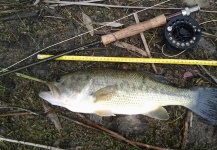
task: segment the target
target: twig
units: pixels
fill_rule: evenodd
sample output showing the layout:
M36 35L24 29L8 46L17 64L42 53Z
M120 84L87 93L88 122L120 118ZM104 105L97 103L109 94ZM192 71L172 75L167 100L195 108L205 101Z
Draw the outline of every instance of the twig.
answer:
M83 2L90 3L103 1L105 0L89 0L87 1L81 1Z
M16 75L16 76L24 78L35 81L42 83L46 83L47 82L40 79L30 76L23 74L19 73L15 73Z
M4 117L13 116L24 115L28 115L33 113L27 112L12 112L14 113L10 113L0 114L0 117Z
M150 145L149 145L142 143L134 141L131 142L138 146L145 148L153 149L158 150L171 150L169 149L163 148Z
M74 123L85 127L88 128L95 130L100 131L100 130L85 124L78 121L72 119L68 117L62 115L58 115L58 117L68 120Z
M28 112L31 114L38 115L38 114L29 110L17 107L12 107L6 106L0 106L0 109L9 109L7 108L11 109L15 109L16 108L16 109Z
M16 76L24 78L38 82L42 83L46 83L46 81L40 79L30 76L20 73L16 73L15 72ZM1 69L0 72L4 72L9 70L4 68L2 68L4 69L0 68Z
M42 16L45 18L51 18L60 19L64 20L66 18L61 17L51 16Z
M43 2L48 3L53 3L57 5L49 5L52 7L58 6L62 6L77 5L82 5L89 4L95 2L100 2L105 0L95 0L83 1L77 2L63 1L48 1L50 0L46 1L46 0Z
M139 53L140 54L144 57L148 57L147 53L142 49L136 47L132 45L125 42L121 42L117 41L112 44L118 47L127 49L128 51L132 53L133 52Z
M216 22L217 20L209 20L211 21L207 21L200 23L200 25L212 22Z
M217 13L217 11L213 11L205 10L200 10L200 12L211 13Z
M77 115L83 119L89 124L95 127L96 128L101 130L107 133L111 136L119 140L124 141L129 144L136 147L138 146L143 148L147 148L159 150L166 150L166 148L163 148L159 147L146 144L141 143L134 141L129 140L125 138L117 133L105 128L100 126L88 119L84 116L82 114L78 114L77 112Z
M144 46L147 54L149 58L150 56L151 58L151 54L149 48L147 44L147 42L145 38L143 31L142 33L140 33L141 38ZM137 13L133 13L134 18L137 24L140 23Z
M203 35L208 36L213 38L217 38L217 35L214 35L203 31L202 34Z
M217 85L217 80L205 67L201 65L199 65L197 66L201 68L207 73L205 74L209 75L212 80L211 80L207 78L201 74L199 73L198 75L209 82L215 85L216 87ZM191 53L190 56L192 59L195 59L193 55ZM212 82L213 79L214 82Z
M88 119L84 116L82 114L78 114L77 112L77 115L83 119L89 124L97 128L98 129L99 129L107 133L113 137L117 138L119 140L124 141L128 143L133 146L138 147L134 144L129 140L128 140L122 136L112 131L100 126Z
M51 7L62 6L76 5L91 6L101 7L116 8L121 8L136 9L146 9L150 7L131 6L127 6L115 5L102 4L94 3L78 2L61 1L55 2L57 1L45 0L44 3L49 3L54 5L50 5ZM163 9L165 8L152 7L152 9ZM178 8L176 9L180 9L182 8ZM169 0L166 2L171 1Z
M205 74L209 75L212 80L217 84L217 78L210 73L204 66L199 66L207 73Z
M18 10L7 10L3 11L0 11L0 14L13 13L20 11Z
M200 73L198 73L199 76L204 80L205 80L214 85L217 86L217 84L215 83L211 80ZM199 66L197 67L202 67L200 66Z
M183 134L182 143L181 150L184 150L186 146L187 142L189 127L189 123L191 120L192 112L188 110L187 109L187 114L185 120L184 126L184 130Z
M105 1L103 0L90 0L86 1L80 1L76 2L62 1L55 1L51 3L57 3L65 4L69 4L70 3L72 5L77 5L81 4L82 5L84 3L91 3ZM46 4L46 0L44 1ZM63 2L64 3L62 3L62 2Z
M89 6L104 7L117 8L132 9L145 9L149 7L133 6L129 6L113 5L104 4L90 3L82 3L83 6ZM61 6L78 5L82 5L80 4L76 4L75 2L61 1L57 2L48 0L43 1L46 3L53 3L53 5L49 5L52 7ZM165 10L180 10L184 8L167 7L153 7L150 9L155 9L160 10L158 9ZM204 10L200 10L200 12L211 13L217 13L217 11ZM79 3L81 2L76 2Z
M48 149L53 150L65 150L60 148L48 146L39 144L32 143L23 141L14 140L6 138L0 137L0 140L3 141L7 141L8 142L21 144L25 145L32 146L40 148Z
M193 125L192 121L193 123L193 115L192 111L189 119L189 124L190 126L188 127L192 127Z
M156 33L157 35L158 29L157 27L154 32L152 37L151 38L148 43L149 46L152 41L156 36L155 37Z
M147 54L150 59L152 57L151 54L151 53L146 40L143 32L141 32L140 35L144 46ZM134 17L135 20L137 24L140 23L137 13L133 13ZM153 69L155 72L156 74L157 72L157 70L155 64L151 64Z

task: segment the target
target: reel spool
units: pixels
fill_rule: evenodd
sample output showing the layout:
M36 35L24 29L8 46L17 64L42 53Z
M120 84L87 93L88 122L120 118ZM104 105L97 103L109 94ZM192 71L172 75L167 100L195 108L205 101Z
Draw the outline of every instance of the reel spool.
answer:
M193 19L187 16L183 16L179 15L181 16L174 17L169 20L166 25L164 30L164 35L166 46L171 50L177 52L188 51L193 50L193 49L198 43L201 37L201 29L198 23Z

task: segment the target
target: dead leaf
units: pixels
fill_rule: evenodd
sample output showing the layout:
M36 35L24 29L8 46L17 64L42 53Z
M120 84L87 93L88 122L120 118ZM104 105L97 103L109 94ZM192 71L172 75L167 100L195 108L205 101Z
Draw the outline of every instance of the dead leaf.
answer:
M200 73L200 71L198 70L190 70L186 71L183 75L183 78L184 80L198 76Z
M50 106L49 106L44 103L42 104L44 109L44 110L47 115L47 116L54 124L56 129L60 132L60 131L62 128L57 115Z
M116 27L120 27L124 25L125 24L123 24L116 22L105 22L101 23L97 23L97 24L105 26Z
M92 37L94 34L94 30L93 32L94 27L93 29L93 23L90 17L84 13L82 13L83 23L89 32Z
M143 56L147 57L147 53L143 50L132 45L124 42L119 42L117 41L112 44L118 47L125 48L128 50L133 51L142 55Z

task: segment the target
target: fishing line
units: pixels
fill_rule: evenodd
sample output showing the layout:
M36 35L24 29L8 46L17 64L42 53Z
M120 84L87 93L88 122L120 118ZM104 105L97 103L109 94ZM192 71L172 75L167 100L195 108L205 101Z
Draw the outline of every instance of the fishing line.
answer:
M170 58L179 56L180 55L185 52L186 52L186 49L177 54L173 55L166 54L164 51L164 48L165 44L163 45L161 51L162 49L162 54L167 57L171 57Z
M131 16L134 14L132 13L130 14L125 16L114 21L107 24L101 26L92 30L88 31L73 37L67 39L54 44L44 48L34 53L19 61L13 64L8 67L7 67L0 71L0 73L5 71L14 66L22 62L35 55L45 50L58 45L71 40L82 36L87 34L93 31L100 29L109 25L116 22ZM135 13L139 13L152 8L165 3L169 2L171 0L168 0L164 1L160 3L154 5L138 11L134 12Z

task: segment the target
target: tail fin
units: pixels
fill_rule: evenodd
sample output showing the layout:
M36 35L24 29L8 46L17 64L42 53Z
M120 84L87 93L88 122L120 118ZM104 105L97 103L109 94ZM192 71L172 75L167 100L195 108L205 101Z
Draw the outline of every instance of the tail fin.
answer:
M217 88L206 88L198 87L200 88L196 88L197 96L196 101L194 101L190 107L188 105L188 108L192 110L195 113L202 117L208 121L212 124L216 125L217 123Z

